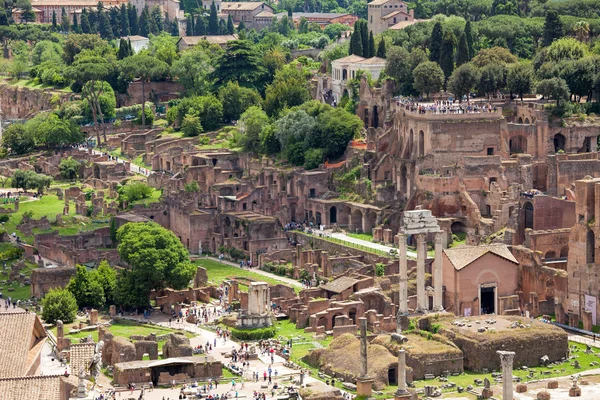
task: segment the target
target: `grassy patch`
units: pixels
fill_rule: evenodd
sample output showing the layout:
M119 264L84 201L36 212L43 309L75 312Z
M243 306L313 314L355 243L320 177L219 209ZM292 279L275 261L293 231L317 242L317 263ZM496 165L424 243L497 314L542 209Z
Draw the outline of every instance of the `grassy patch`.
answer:
M242 283L244 278L248 278L254 281L259 281L266 282L273 285L280 284L288 285L284 281L276 280L278 279L262 275L247 269L241 269L233 266L209 259L202 258L194 260L195 264L206 268L208 276L210 281L218 285L224 281L233 278L242 278ZM300 288L294 286L294 290L298 292Z
M52 89L55 91L60 92L71 93L72 91L69 86L63 88L59 88L37 82L31 79L20 79L18 80L14 80L4 81L8 84L12 86L23 87L34 89Z
M346 234L347 236L362 240L370 242L373 242L373 237L372 233L357 233L347 232Z
M453 241L449 244L449 248L452 248L460 246L466 244L466 236L467 236L465 232L458 232L452 235ZM457 240L453 240L455 239L457 239Z

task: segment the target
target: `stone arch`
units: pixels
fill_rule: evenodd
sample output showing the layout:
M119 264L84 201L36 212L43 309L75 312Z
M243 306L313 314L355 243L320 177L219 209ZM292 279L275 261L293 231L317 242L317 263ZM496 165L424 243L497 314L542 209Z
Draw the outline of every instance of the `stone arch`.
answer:
M393 364L389 366L388 371L388 385L398 385L397 378L398 373L397 370L398 366L397 364Z
M345 315L341 313L337 313L333 315L331 321L331 326L332 328L335 327L335 320L337 316L341 316Z
M226 227L227 225L227 227L231 226L231 221L229 217L226 217L224 221Z
M419 132L418 141L418 153L419 157L424 157L425 155L425 144L424 133L421 129Z
M351 229L354 233L358 230L362 231L362 222L363 214L361 210L360 209L356 209L352 211L351 218L351 222L352 226Z
M533 223L534 207L532 203L530 202L525 202L524 207L524 217L525 229L533 229Z
M378 106L376 105L374 106L373 107L372 122L372 126L376 128L378 127L379 120L378 111Z
M337 223L337 210L336 206L332 206L329 211L329 222L331 225Z
M463 222L459 221L454 221L451 226L451 230L452 234L465 233L467 232L467 228L465 224Z
M192 166L199 166L199 160L195 158L195 159L192 160Z
M547 260L551 259L555 259L556 257L556 252L551 250L552 251L548 251L545 255L545 259Z
M524 121L525 124L530 124L530 120L526 117Z
M519 117L517 123L522 124L523 124L523 118L521 117Z
M509 140L509 144L510 154L522 154L527 152L527 140L524 136L520 135L516 135L518 136L515 136Z
M376 225L377 218L377 214L375 211L371 211L367 213L366 218L364 229L365 234L366 233L371 233L373 229Z
M569 247L568 246L564 246L560 251L560 258L568 258Z
M560 150L564 151L565 149L566 140L565 136L560 133L558 133L553 137L554 149L555 153L556 153Z
M596 262L595 261L595 238L594 231L592 230L588 230L586 237L586 261L588 264Z
M320 317L317 322L317 327L322 326L327 327L327 318L325 317Z

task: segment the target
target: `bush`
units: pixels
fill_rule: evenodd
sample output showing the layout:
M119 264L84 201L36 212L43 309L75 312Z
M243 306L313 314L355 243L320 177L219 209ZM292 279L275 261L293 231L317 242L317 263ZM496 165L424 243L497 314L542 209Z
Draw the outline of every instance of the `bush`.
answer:
M121 187L118 191L120 196L124 200L131 202L148 198L152 195L153 189L144 183L140 182L135 182Z
M9 215L5 214L1 214L3 215L0 215L0 223L3 223L8 222L9 218Z
M383 276L385 273L385 265L382 263L378 263L377 262L375 271L377 276Z
M239 340L247 341L268 339L274 337L276 332L276 327L268 327L267 328L249 329L244 329L232 328L231 331L232 337Z
M72 293L65 289L57 288L55 289L51 289L42 300L42 306L43 308L42 317L46 323L54 324L58 319L66 323L70 323L74 321L78 308L76 300Z
M18 259L23 255L24 251L24 250L18 247L13 247L1 253L0 254L0 260L9 261L9 260Z

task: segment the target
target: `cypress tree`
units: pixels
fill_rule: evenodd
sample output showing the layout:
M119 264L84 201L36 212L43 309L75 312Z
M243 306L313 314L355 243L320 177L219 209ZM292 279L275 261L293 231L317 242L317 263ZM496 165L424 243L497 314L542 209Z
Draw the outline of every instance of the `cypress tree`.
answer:
M130 55L134 55L135 54L133 49L132 46L131 41L132 40L128 39L127 43L128 45L128 49L130 50L128 50Z
M380 43L379 41L379 43L376 56L382 58L386 58L386 52L385 41L382 36Z
M368 26L367 21L363 20L361 22L361 30L362 48L362 52L361 56L368 58L369 54L370 54L369 43L369 37Z
M210 12L208 26L208 34L211 35L218 35L219 33L219 24L216 7L215 3L213 1L210 7Z
M172 36L176 36L176 37L180 35L179 29L179 25L177 21L176 20L172 20L171 23L170 33Z
M139 30L139 34L142 36L148 37L149 34L152 33L152 29L148 7L149 6L145 6L140 15L139 22L138 21Z
M76 14L74 14L73 17L72 31L76 33L81 33Z
M52 29L53 31L57 31L58 29L57 18L55 10L53 10L52 17Z
M356 30L356 23L355 25L355 30L351 36L351 38L349 52L350 55L357 55L362 56L363 50L362 45L361 32Z
M109 18L110 23L113 34L117 37L120 36L121 31L120 14L119 8L115 7L111 7L113 8L110 8L107 14Z
M469 58L470 59L471 59L475 56L474 51L473 42L472 29L471 24L469 20L467 20L464 31L466 37L468 50Z
M430 60L436 62L440 62L442 46L443 38L443 31L441 23L437 22L434 26L430 39L429 47L430 53Z
M375 45L374 36L372 31L370 31L369 38L369 53L368 58L371 58L375 56Z
M62 7L61 16L61 31L65 33L68 33L70 29L70 21L67 13L64 7Z
M227 26L227 32L229 35L233 35L235 31L234 28L233 20L232 19L231 14L228 15Z
M223 35L227 34L227 27L226 23L222 18L219 22L219 35Z
M158 6L154 6L151 10L149 8L149 12L150 18L149 20L151 25L151 32L154 34L158 34L162 31L164 30L164 23L161 10Z
M206 29L206 24L204 20L204 17L200 16L196 19L196 23L194 29L194 34L197 36L203 36L207 34Z
M136 6L129 3L128 6L128 17L129 21L130 33L132 35L138 35L139 33L139 29L137 11Z
M122 4L120 10L120 21L121 35L122 37L129 36L130 34L130 30L128 14L127 9L125 4Z
M99 18L98 25L98 33L99 31L101 37L107 40L112 40L114 37L113 31L108 17L104 11L100 11L99 13L98 20Z
M298 32L302 34L308 32L308 22L306 18L305 17L301 17L299 22L298 31Z
M244 31L246 29L244 21L240 21L240 23L238 25L237 31L240 32Z
M81 17L81 29L82 33L84 33L89 34L91 31L90 22L89 24L88 16L87 12L83 12L85 11L85 8L82 12Z
M443 38L440 59L439 64L445 75L444 89L448 80L454 70L454 61L455 39L455 35L451 32L447 32Z
M117 57L120 61L121 60L131 55L129 52L129 42L124 39L120 39L119 44L119 49L117 53Z
M94 10L90 8L89 10L88 19L90 27L90 32L91 34L92 30L96 30L98 20L98 16L96 12L94 12Z
M463 33L460 38L457 50L456 59L456 65L457 67L466 63L470 61L467 41L466 37L467 36Z
M196 33L194 31L193 16L189 15L186 18L186 35L188 36L192 36Z
M548 46L555 40L563 36L563 25L561 21L557 11L553 10L548 10L546 13L545 20L542 37L544 46Z

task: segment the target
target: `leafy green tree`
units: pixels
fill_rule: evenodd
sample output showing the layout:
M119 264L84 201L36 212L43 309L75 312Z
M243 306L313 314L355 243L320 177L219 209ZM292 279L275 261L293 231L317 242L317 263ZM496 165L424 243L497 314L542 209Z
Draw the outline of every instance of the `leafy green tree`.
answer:
M152 56L166 63L171 66L177 57L177 44L176 46L177 39L165 32L161 32L161 33L157 35L153 35L150 40L149 50Z
M65 288L73 294L79 307L89 307L99 309L103 307L106 301L102 285L90 274L85 266L81 265L77 265L76 269L77 269L76 275L71 279Z
M164 24L163 15L160 6L153 6L150 11L150 15L149 22L150 20L151 31L154 35L158 35L162 30L163 32Z
M64 33L68 33L70 30L70 20L67 13L65 8L63 7L62 6L61 15L61 31Z
M164 77L168 72L169 68L168 64L149 55L140 53L119 61L119 68L122 74L127 80L131 81L135 78L140 78L142 90L142 103L145 103L146 99L146 95L145 86L146 82ZM145 107L142 107L141 114L141 125L146 127L146 112Z
M275 136L279 141L282 149L286 152L294 145L300 145L302 156L293 158L297 161L287 160L296 165L302 165L304 162L304 151L309 147L305 145L306 137L313 138L317 124L316 118L308 114L305 110L300 109L291 111L275 122ZM314 147L318 147L318 143L314 143Z
M341 156L345 151L348 144L353 138L358 136L364 125L360 118L342 108L338 107L334 108L326 105L321 113L317 117L317 135L321 138L316 142L320 142L323 149L325 158L336 158ZM306 145L311 147L313 140L309 138Z
M452 74L454 70L454 55L456 38L452 32L446 32L443 39L440 60L439 64L444 73L446 80L447 81Z
M259 55L255 47L248 40L237 40L228 42L224 53L218 58L216 67L212 74L212 76L217 86L223 85L230 81L237 81L241 86L258 88L257 86L263 72L260 62Z
M265 124L259 135L261 147L261 152L268 155L275 155L281 151L281 146L275 134L275 128L274 124Z
M366 58L368 58L371 51L369 44L369 36L368 25L366 20L360 20L360 30L362 47L363 51L362 56Z
M386 58L386 49L385 40L382 38L379 43L377 50L376 56L380 58Z
M259 138L264 126L268 124L269 119L265 112L258 106L251 106L246 110L244 111L239 120L238 128L242 135L242 144L247 151L257 152L260 147L261 142Z
M181 124L181 130L184 134L185 137L194 137L198 135L203 132L203 128L200 119L199 115L193 115L188 114L184 118Z
M21 188L26 191L33 189L37 190L39 193L43 193L44 189L48 188L52 182L52 178L46 175L42 174L38 174L33 171L24 171L18 169L14 171L11 181L11 186L17 189Z
M404 47L396 46L392 46L387 52L387 61L385 69L386 75L394 79L396 83L396 89L399 93L408 94L412 86L412 70L409 62L410 54Z
M115 303L115 295L117 275L115 269L111 268L108 262L104 260L98 266L95 270L91 272L92 278L98 282L102 286L107 306Z
M462 65L455 70L451 76L448 83L448 88L455 96L460 101L462 101L463 96L466 96L468 103L470 93L480 80L480 73L478 68L470 63Z
M304 157L304 168L307 170L316 169L323 161L324 157L324 153L323 149L317 148L309 149L305 152Z
M569 88L565 79L555 78L540 80L536 85L536 93L541 95L549 99L551 98L557 101L557 106L560 106L560 102L568 99L570 95Z
M91 108L91 104L87 99L92 95L88 95L88 91L93 90L100 93L98 99L97 98L99 108L98 115L101 121L105 118L114 118L116 115L116 97L114 91L109 83L105 81L97 81L95 84L97 88L91 88L91 83L87 82L83 85L82 93L85 97L82 104L83 115L87 118L93 118L93 114Z
M42 317L45 322L51 324L55 324L59 319L65 323L70 323L74 321L78 308L76 300L72 293L66 289L59 288L49 289L49 291L41 301L43 309L42 313Z
M54 31L58 31L57 17L56 12L57 11L53 10L52 15L52 30Z
M506 80L506 66L503 64L489 64L480 69L481 74L479 82L477 86L479 93L484 93L489 96L494 94L503 88L504 88Z
M199 16L197 19L193 29L196 36L203 36L207 34L206 29L206 24L203 16Z
M375 50L376 52L375 45L374 36L372 31L370 31L369 36L369 51L368 58L371 58L375 56Z
M63 179L73 181L77 179L81 165L81 163L71 157L61 159L59 164L59 168L60 174Z
M481 49L476 56L472 59L472 63L479 68L484 67L490 65L496 65L500 64L505 65L515 63L517 62L517 57L512 54L508 49L501 47L493 47L488 49Z
M61 119L55 114L49 114L41 126L37 136L42 143L51 148L61 148L81 143L84 139L84 135L81 131L80 127L73 122Z
M556 62L581 59L586 55L587 49L586 45L573 38L568 38L566 37L553 41L547 49L545 56L545 62Z
M442 45L444 40L442 24L438 22L434 25L429 41L429 55L431 61L440 62L442 53Z
M218 17L217 13L216 6L213 1L210 7L210 10L208 26L208 33L211 35L217 35L219 34Z
M129 19L126 5L122 4L119 11L120 25L120 29L121 27L120 33L121 37L125 37L130 35L130 30Z
M434 93L439 91L442 89L444 81L444 74L438 64L429 60L418 65L413 71L414 83L414 88L420 92L426 94L428 100L430 93Z
M63 43L64 59L67 65L73 64L75 56L85 50L89 50L96 55L104 56L113 51L107 42L101 38L96 34L70 34L65 39Z
M244 21L240 21L239 25L238 23L238 27L237 29L238 33L243 32L247 29L246 28ZM241 37L240 38L241 40Z
M250 106L260 106L262 100L259 93L255 89L240 87L238 83L230 81L219 89L218 96L223 106L223 117L225 121L231 121L238 120L241 114L245 112Z
M10 152L10 153L18 155L27 153L31 151L35 148L35 140L31 132L26 129L24 124L20 123L14 123L4 130L2 136L2 146L5 150Z
M268 115L272 116L276 116L284 109L303 104L310 99L310 93L308 89L308 82L304 73L293 66L287 66L275 73L275 80L266 88L265 95L264 108Z
M81 18L81 32L84 34L88 34L91 32L91 28L87 14L82 13Z
M209 56L200 46L196 46L181 53L179 59L173 62L171 69L171 75L184 87L186 94L195 95L203 95L210 91L211 82L209 77L211 66L211 61Z
M563 25L557 11L551 9L546 12L545 21L543 29L543 33L542 40L544 46L549 46L553 41L558 39L563 36Z
M464 64L470 61L468 45L465 34L464 34L460 36L459 43L457 48L456 61L456 65L459 66Z
M298 29L298 33L303 34L308 33L308 22L306 18L305 17L301 17L299 22Z
M114 39L114 34L108 15L103 11L98 14L98 31L101 37L107 40L111 40Z
M517 93L521 99L521 102L523 99L523 95L531 90L533 82L533 72L532 68L530 64L517 63L509 66L507 76L507 85L511 93Z
M175 289L185 289L196 272L196 268L189 260L189 254L187 250L173 232L155 223L128 223L117 230L118 251L121 258L130 268L122 271L117 281L117 296L119 302L128 306L147 307L149 304L148 297L152 289L159 290L169 286Z
M177 107L176 111L177 115L177 121L180 125L182 123L186 115L197 115L199 118L204 129L208 131L215 130L221 125L223 118L223 106L219 99L212 95L208 95L206 96L201 96L189 97L182 100Z

